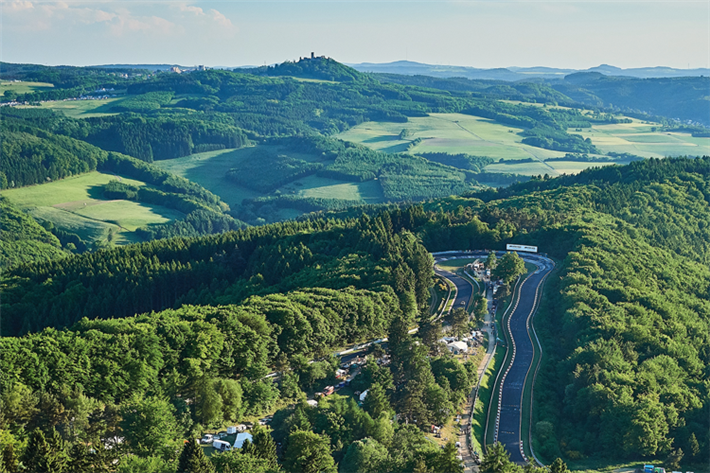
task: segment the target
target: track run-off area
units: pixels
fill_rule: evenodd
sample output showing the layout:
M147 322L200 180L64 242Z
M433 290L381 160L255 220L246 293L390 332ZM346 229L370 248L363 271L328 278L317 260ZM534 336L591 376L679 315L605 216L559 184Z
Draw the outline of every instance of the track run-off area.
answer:
M497 335L509 341L504 347L506 351L505 362L498 372L494 385L495 390L488 407L487 424L484 433L483 444L488 445L499 441L510 454L510 460L523 465L529 460L526 451L531 453L535 462L540 463L534 456L530 443L529 432L523 432L523 414L531 418L532 402L532 391L529 395L528 405L524 406L524 393L527 379L536 375L542 352L542 348L534 330L533 319L542 295L542 288L547 277L554 268L554 262L543 255L519 252L519 256L527 263L533 264L537 269L520 278L515 285L511 302L502 318L502 330L506 333ZM462 302L468 307L470 303L472 285L466 280L449 272L438 269L435 263L435 270L438 275L447 279L456 286L456 298L452 307L459 307ZM446 251L432 254L436 263L454 259L486 258L489 251ZM496 256L502 256L505 251L496 251ZM477 395L477 389L473 389L473 395ZM495 349L502 349L497 343Z

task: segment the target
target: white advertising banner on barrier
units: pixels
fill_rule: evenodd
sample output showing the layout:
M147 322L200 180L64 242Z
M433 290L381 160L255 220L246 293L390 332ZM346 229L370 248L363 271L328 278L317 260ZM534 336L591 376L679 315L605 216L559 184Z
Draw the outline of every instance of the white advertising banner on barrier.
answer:
M506 244L506 249L510 251L519 251L537 253L538 251L538 247L536 246L519 245L515 244Z

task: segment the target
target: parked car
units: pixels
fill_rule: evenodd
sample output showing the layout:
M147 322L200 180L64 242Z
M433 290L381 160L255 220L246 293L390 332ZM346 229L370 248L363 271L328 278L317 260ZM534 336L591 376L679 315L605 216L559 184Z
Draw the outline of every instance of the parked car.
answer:
M231 444L228 442L220 440L214 440L213 443L213 447L217 450L222 452L231 450L232 448Z
M200 443L205 443L203 444L212 443L214 439L214 436L210 434L205 434L201 440L200 439Z

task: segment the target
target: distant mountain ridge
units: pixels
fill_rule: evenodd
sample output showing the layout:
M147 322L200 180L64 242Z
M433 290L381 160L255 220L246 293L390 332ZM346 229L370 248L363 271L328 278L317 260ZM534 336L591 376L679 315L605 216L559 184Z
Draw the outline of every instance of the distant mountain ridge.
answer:
M660 66L624 69L606 64L587 69L568 69L539 66L533 67L514 67L485 69L465 66L445 65L434 65L409 61L397 61L388 63L370 63L346 64L359 72L385 73L407 75L425 75L444 78L459 77L482 80L500 80L509 81L528 80L532 78L543 79L561 79L570 74L581 72L597 72L609 76L616 76L640 78L665 78L699 76L710 76L710 68L680 69Z

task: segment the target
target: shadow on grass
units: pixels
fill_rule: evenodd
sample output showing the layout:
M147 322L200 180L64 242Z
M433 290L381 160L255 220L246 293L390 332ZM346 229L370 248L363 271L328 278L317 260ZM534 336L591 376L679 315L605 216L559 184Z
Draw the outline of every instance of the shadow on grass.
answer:
M378 136L363 140L363 143L375 143L387 141L398 141L399 139L399 135L380 135L382 136Z
M410 143L409 142L405 142L400 144L380 149L380 151L383 151L389 153L399 153L407 151L410 145Z
M104 189L104 185L102 184L100 185L94 185L87 188L87 193L91 199L100 200L105 200L105 198L103 194ZM118 179L117 176L116 179Z

